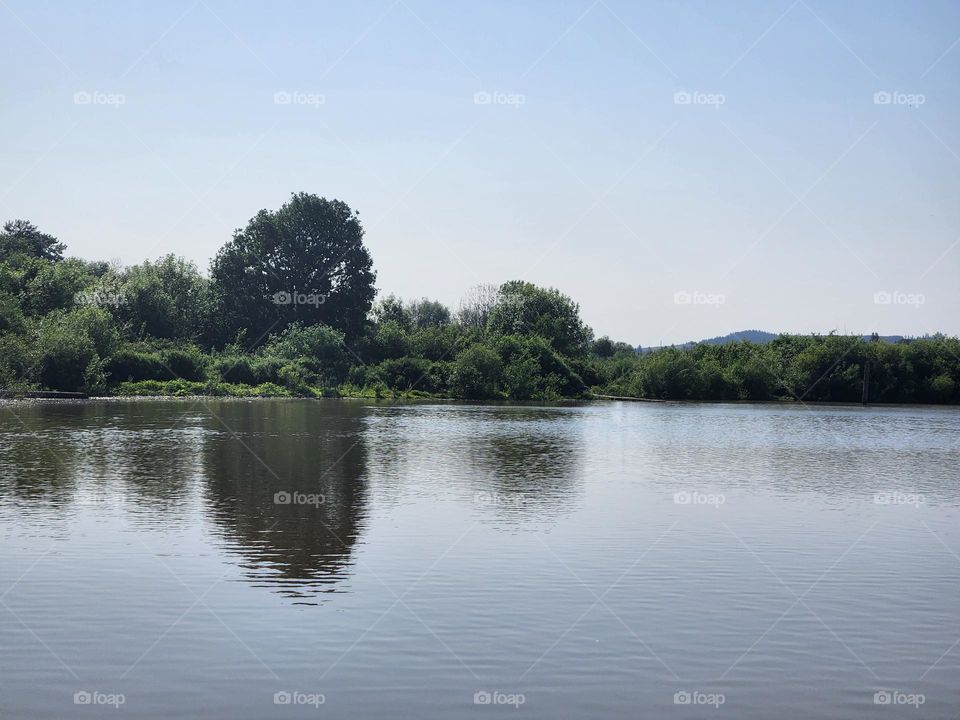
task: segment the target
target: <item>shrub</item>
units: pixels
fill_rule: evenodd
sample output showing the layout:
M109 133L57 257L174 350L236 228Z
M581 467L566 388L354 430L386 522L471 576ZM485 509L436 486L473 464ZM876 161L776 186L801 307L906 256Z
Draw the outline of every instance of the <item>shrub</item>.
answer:
M26 389L33 384L32 372L35 368L36 359L35 351L23 336L8 333L0 335L0 388L21 388Z
M174 379L178 378L190 381L202 381L206 379L209 360L198 348L193 346L186 348L174 348L161 353L161 359L166 373Z
M331 386L343 381L346 377L350 365L351 355L345 344L343 333L323 325L304 327L294 324L287 327L281 334L272 337L260 351L260 356L264 358L274 358L282 360L284 365L294 362L300 363L306 372L304 380L312 384Z
M134 382L146 380L164 380L169 378L169 374L158 354L140 351L126 346L114 353L109 359L106 366L106 371L110 379L116 382L122 382L127 381Z
M432 364L428 359L404 357L397 359L386 360L379 365L377 373L391 389L404 390L417 389L431 392L435 391L430 385L430 372Z
M477 344L466 350L455 361L450 380L451 392L457 397L472 399L492 398L498 395L503 369L499 355L491 348L482 344Z
M51 389L69 391L101 389L106 382L105 359L113 350L118 339L109 315L100 308L85 307L68 311L56 311L43 318L38 331L37 346L39 357L39 380L42 385Z

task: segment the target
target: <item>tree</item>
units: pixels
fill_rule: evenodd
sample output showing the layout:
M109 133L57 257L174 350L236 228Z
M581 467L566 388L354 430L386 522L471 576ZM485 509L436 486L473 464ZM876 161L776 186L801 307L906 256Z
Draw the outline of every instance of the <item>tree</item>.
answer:
M40 316L57 309L65 309L84 302L85 296L81 292L97 279L90 274L88 265L81 260L70 258L58 262L40 262L37 274L27 282L24 292L24 308L33 315Z
M414 329L422 329L432 327L440 327L450 324L451 314L448 308L439 301L430 300L425 297L408 303L407 308L411 318L411 322Z
M5 260L14 255L20 254L43 260L56 261L62 259L65 245L49 234L40 232L38 228L29 221L19 219L6 222L0 235L0 260Z
M413 320L411 314L402 299L391 294L384 297L373 306L372 313L373 319L379 326L392 321L405 330L410 330L413 324Z
M136 337L194 340L200 334L208 311L209 295L209 281L201 275L193 263L171 254L152 262L148 261L132 266L122 273L119 288L114 292L99 292L93 298L113 306L118 317L129 325L130 330Z
M554 289L545 289L524 281L511 281L501 286L498 301L490 313L487 329L498 334L538 335L546 339L556 351L564 355L574 356L586 353L592 340L592 331L580 319L579 306L567 296Z
M606 358L612 357L614 354L614 344L608 336L604 336L595 340L592 345L592 352L599 357Z
M38 327L35 347L40 359L37 368L40 382L43 386L58 390L97 389L106 382L105 370L106 360L117 347L117 334L109 314L101 308L86 306L67 311L57 310L44 317Z
M457 313L457 322L465 327L477 330L485 329L490 314L498 299L498 288L491 284L480 284L471 288L460 302L459 309Z
M375 294L372 260L363 242L364 233L357 213L340 200L330 200L307 193L297 193L277 211L262 210L219 251L211 266L220 321L221 339L230 339L239 331L246 331L248 341L259 342L265 334L278 331L295 322L306 326L323 323L344 332L349 340L361 330Z

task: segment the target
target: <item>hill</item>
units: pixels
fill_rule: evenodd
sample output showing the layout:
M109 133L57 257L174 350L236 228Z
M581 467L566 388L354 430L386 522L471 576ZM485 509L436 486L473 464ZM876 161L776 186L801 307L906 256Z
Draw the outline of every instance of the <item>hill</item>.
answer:
M759 344L767 344L780 334L754 329L740 331L734 332L723 335L697 341L690 341L672 346L683 349L692 347L697 344L720 345L741 341L746 341ZM894 343L904 340L906 336L898 335L891 335L887 336L880 336L880 340L887 342ZM638 352L643 353L654 351L668 346L652 346L646 347L638 346ZM871 335L862 335L863 339L870 339Z

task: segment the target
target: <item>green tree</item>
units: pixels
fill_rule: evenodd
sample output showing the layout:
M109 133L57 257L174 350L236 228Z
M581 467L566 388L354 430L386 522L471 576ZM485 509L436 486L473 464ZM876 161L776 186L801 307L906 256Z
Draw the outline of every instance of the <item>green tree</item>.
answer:
M406 356L409 351L409 339L406 331L398 322L390 320L376 326L370 336L366 338L363 344L363 356L371 362L378 363L387 359L394 359Z
M317 385L331 386L344 380L353 358L345 344L344 336L341 332L322 325L303 327L295 324L287 327L280 333L272 337L262 348L261 353L264 357L281 359L287 364L299 364L306 371L303 376L307 382Z
M502 335L514 334L531 336L535 335L545 338L556 351L564 355L574 356L586 353L592 340L592 331L580 319L579 306L567 296L554 289L545 289L524 281L511 281L501 286L498 301L490 313L487 326L491 332Z
M78 304L84 304L90 301L82 291L95 282L96 278L91 274L86 263L76 258L69 258L58 262L43 262L34 276L25 284L23 304L28 313L35 316L41 316L57 309L66 309Z
M41 320L37 333L36 348L39 357L38 370L40 384L51 389L70 391L100 389L105 384L106 376L105 370L107 359L117 346L118 337L110 315L102 308L87 306L67 311L58 309Z
M94 298L113 305L118 318L127 324L134 337L151 337L165 339L196 340L203 331L209 309L209 281L201 276L194 263L171 254L152 262L148 261L127 268L120 276L119 286L112 292L105 289L93 294Z
M0 234L0 260L6 260L12 256L20 254L39 259L51 261L57 261L62 259L65 245L49 234L43 233L31 222L19 219L6 222Z
M295 321L304 325L323 323L342 331L351 339L363 328L375 294L372 260L363 242L363 233L358 214L340 200L330 200L306 193L297 193L276 211L262 210L219 251L211 266L221 325L220 337L232 338L239 331L245 331L249 340L256 341L265 333L282 329Z
M410 330L413 325L413 318L409 310L403 300L392 294L390 294L377 301L372 308L371 314L375 323L381 325L390 322L396 323L400 327L406 331Z
M411 318L411 324L414 329L421 329L435 327L442 327L451 323L451 314L449 309L440 302L424 298L408 303L407 308Z

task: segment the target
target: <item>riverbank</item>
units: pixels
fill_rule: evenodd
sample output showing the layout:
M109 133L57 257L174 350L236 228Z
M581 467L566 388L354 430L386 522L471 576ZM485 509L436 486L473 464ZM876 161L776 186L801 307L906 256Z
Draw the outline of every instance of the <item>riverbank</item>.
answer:
M50 391L20 390L0 390L0 399L89 399L89 394L78 392Z
M478 405L555 405L623 402L688 406L703 405L732 405L834 407L858 407L880 409L932 408L959 409L960 405L954 404L909 402L897 403L885 402L867 403L847 401L799 401L793 398L721 400L695 399L668 399L646 398L589 393L576 397L562 397L521 400L499 397L480 399L470 399L417 391L386 391L378 394L375 389L340 388L327 390L308 395L291 393L283 388L273 391L257 386L219 386L212 389L203 383L187 383L204 386L188 392L181 388L173 392L145 390L97 394L37 391L0 391L0 401L71 401L208 400L333 400L427 402Z

